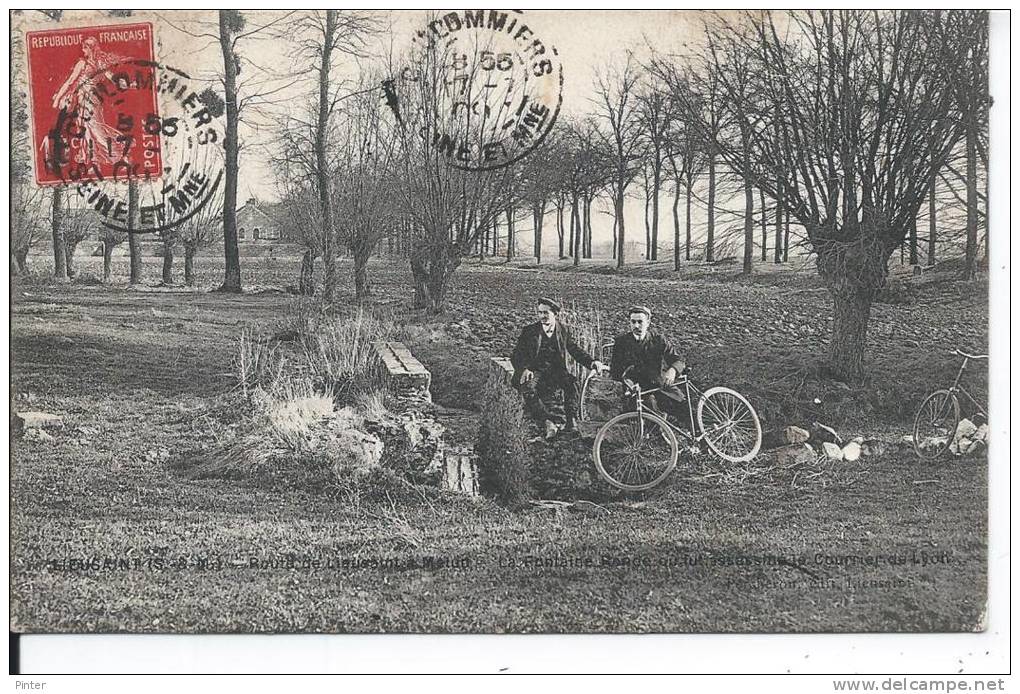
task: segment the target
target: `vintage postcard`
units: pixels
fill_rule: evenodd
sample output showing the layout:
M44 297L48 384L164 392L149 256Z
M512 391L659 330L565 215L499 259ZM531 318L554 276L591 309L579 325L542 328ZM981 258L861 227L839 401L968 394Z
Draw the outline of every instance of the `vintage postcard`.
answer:
M982 632L989 622L989 467L1008 463L991 442L1007 416L989 405L989 376L1009 367L989 360L989 268L1001 248L989 224L989 155L1006 146L990 129L989 14L981 11L868 11L214 10L14 10L10 16L11 630L16 633L406 633L511 634Z

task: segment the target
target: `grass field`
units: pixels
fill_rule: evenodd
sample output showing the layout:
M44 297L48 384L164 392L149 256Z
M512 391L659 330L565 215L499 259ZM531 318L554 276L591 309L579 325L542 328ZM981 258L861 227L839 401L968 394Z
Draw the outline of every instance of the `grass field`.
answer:
M62 415L66 423L53 442L18 440L12 444L12 630L32 632L97 631L164 632L532 632L963 631L977 629L986 596L987 462L984 456L922 464L905 448L857 463L822 467L812 476L675 474L662 490L586 512L535 509L513 513L487 500L431 491L416 502L366 501L354 506L326 493L241 481L185 479L172 465L234 383L230 363L235 338L243 326L285 324L295 307L293 296L264 288L295 283L297 262L255 259L245 269L245 281L264 290L238 296L209 293L221 273L214 261L201 259L199 289L126 288L123 262L112 287L22 282L12 288L12 389L14 410L41 410ZM371 308L397 322L415 326L411 349L433 372L433 397L458 422L449 435L470 443L488 357L508 353L537 296L555 296L601 310L609 332L623 328L624 307L639 301L653 308L655 324L684 346L699 378L737 387L751 398L770 426L821 420L849 435L908 433L910 415L925 392L956 373L951 347L985 351L988 317L985 284L937 280L892 293L872 311L869 384L852 388L824 380L818 367L827 343L829 297L806 272L746 281L729 272L675 279L468 264L456 272L447 315L435 319L407 309L407 267L380 263L371 266L376 289ZM986 373L974 372L974 391L986 393ZM95 259L84 259L78 267L96 272Z

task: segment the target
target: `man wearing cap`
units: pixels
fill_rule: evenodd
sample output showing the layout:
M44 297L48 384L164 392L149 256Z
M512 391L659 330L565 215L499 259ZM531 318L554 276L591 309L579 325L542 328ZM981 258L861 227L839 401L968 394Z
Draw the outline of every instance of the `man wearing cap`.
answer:
M562 391L564 403L565 431L575 431L578 394L577 381L567 368L567 356L568 352L582 367L600 371L605 369L604 365L592 357L576 343L568 329L557 320L562 307L556 302L546 297L538 299L537 309L538 321L523 327L511 357L514 370L513 383L519 387L528 410L535 419L544 423L546 439L556 434L560 417L550 411L547 404L557 391Z
M635 382L643 389L662 388L659 392L650 396L652 407L660 412L664 411L672 417L675 423L690 426L685 412L681 413L680 405L685 401L685 395L675 383L677 378L686 369L683 355L672 346L666 338L650 330L651 310L644 306L632 306L628 312L630 330L615 337L612 355L611 377L619 381L630 380Z

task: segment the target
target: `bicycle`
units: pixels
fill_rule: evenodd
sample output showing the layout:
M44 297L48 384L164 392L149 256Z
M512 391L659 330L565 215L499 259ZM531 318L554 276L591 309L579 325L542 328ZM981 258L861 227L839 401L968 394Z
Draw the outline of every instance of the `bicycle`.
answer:
M922 403L915 416L913 434L913 446L916 454L923 459L934 460L943 454L949 447L955 438L960 419L960 403L957 393L962 393L977 409L979 413L987 419L986 408L959 383L970 360L987 360L989 355L975 355L966 353L958 349L953 349L950 354L964 358L963 362L953 383L949 388L938 390L928 395Z
M635 409L615 416L600 427L593 443L593 455L596 468L605 481L621 490L638 491L650 489L663 481L676 467L680 453L680 439L690 451L697 451L702 440L714 454L730 462L744 462L754 457L760 449L762 441L762 428L757 413L744 396L729 388L718 386L701 391L691 383L687 370L675 383L684 389L690 426L691 434L643 405L643 398L663 389L657 388L642 390L638 384L628 384L627 395L635 399ZM585 385L595 376L590 373Z

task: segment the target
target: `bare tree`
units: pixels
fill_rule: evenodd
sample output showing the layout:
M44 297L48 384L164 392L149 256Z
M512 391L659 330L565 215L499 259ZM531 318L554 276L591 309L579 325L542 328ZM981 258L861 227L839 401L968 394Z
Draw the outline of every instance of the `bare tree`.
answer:
M339 137L334 166L330 169L331 189L331 204L337 215L334 223L339 237L353 258L356 300L360 302L371 294L366 265L380 241L395 232L403 220L402 212L393 204L399 188L394 176L397 138L382 113L382 103L375 91L362 88L340 118L342 133Z
M224 281L219 291L240 293L242 289L236 213L239 166L239 144L238 139L239 111L237 77L241 71L240 57L236 51L236 44L245 26L244 16L238 10L219 10L219 38L224 64L224 85L226 121L224 137L225 161L224 173L223 234L225 265Z
M675 104L668 91L646 85L637 93L638 111L637 116L641 126L646 148L651 181L650 198L650 260L658 260L659 201L662 185L662 172L669 153L669 137L676 114Z
M691 215L693 190L695 184L703 173L707 162L707 150L698 123L701 111L700 103L692 92L689 77L676 65L658 59L653 61L651 69L653 74L664 75L671 90L685 92L683 98L674 98L673 103L677 112L668 136L667 151L670 172L674 182L674 197L672 207L674 223L674 270L680 270L680 223L678 210L681 188L685 191L685 223L684 260L691 261L692 231ZM688 113L683 109L694 109L694 113Z
M596 77L594 102L597 114L606 122L608 128L599 130L610 154L613 173L611 182L614 199L614 213L616 221L616 252L617 268L625 265L625 244L626 240L624 210L624 205L627 188L640 171L645 144L641 135L641 122L639 117L637 93L641 70L632 53L628 51L623 69L609 68Z
M102 243L103 251L103 283L109 283L112 279L112 255L115 248L126 240L129 234L109 227L104 226L100 231L100 239Z
M21 273L27 269L28 255L33 245L46 236L43 221L45 213L45 205L43 191L26 181L16 181L12 179L10 190L10 226L11 252L14 263L14 272Z
M820 12L745 13L735 20L719 17L707 34L714 46L711 67L719 85L719 97L730 121L714 142L728 166L760 186L804 227L820 273L834 301L833 332L827 364L836 377L857 381L863 379L865 342L872 299L885 281L890 254L902 244L929 189L932 171L940 169L963 133L947 60L965 61L970 49L963 34L940 32L944 20L939 12L824 11ZM750 97L729 70L725 50L737 50L752 63L758 91ZM755 133L749 143L741 135L746 129Z
M78 274L74 264L75 253L79 244L89 238L93 233L98 225L92 210L81 207L72 207L70 199L64 198L64 210L61 216L62 232L66 262L67 276L72 279Z
M478 97L472 90L481 89L486 82L476 61L469 69L456 71L451 47L438 44L432 47L419 46L405 63L416 68L391 84L395 126L400 145L394 175L401 196L403 212L412 220L414 236L409 245L410 262L414 284L414 306L436 314L444 311L449 278L486 230L492 228L499 216L520 199L521 189L510 166L469 171L454 165L460 149L481 151L492 123L502 123L508 118L501 101L476 119L465 111L458 115L453 100L475 101Z
M987 146L982 147L982 134L987 132L989 98L988 85L988 16L986 12L954 11L946 14L945 21L934 26L935 33L932 39L948 49L962 45L965 52L962 56L946 55L945 60L952 71L951 78L964 130L966 157L966 230L965 261L962 275L964 279L973 279L976 272L979 218L978 165L982 158L987 172ZM916 239L911 248L912 259L916 259Z

